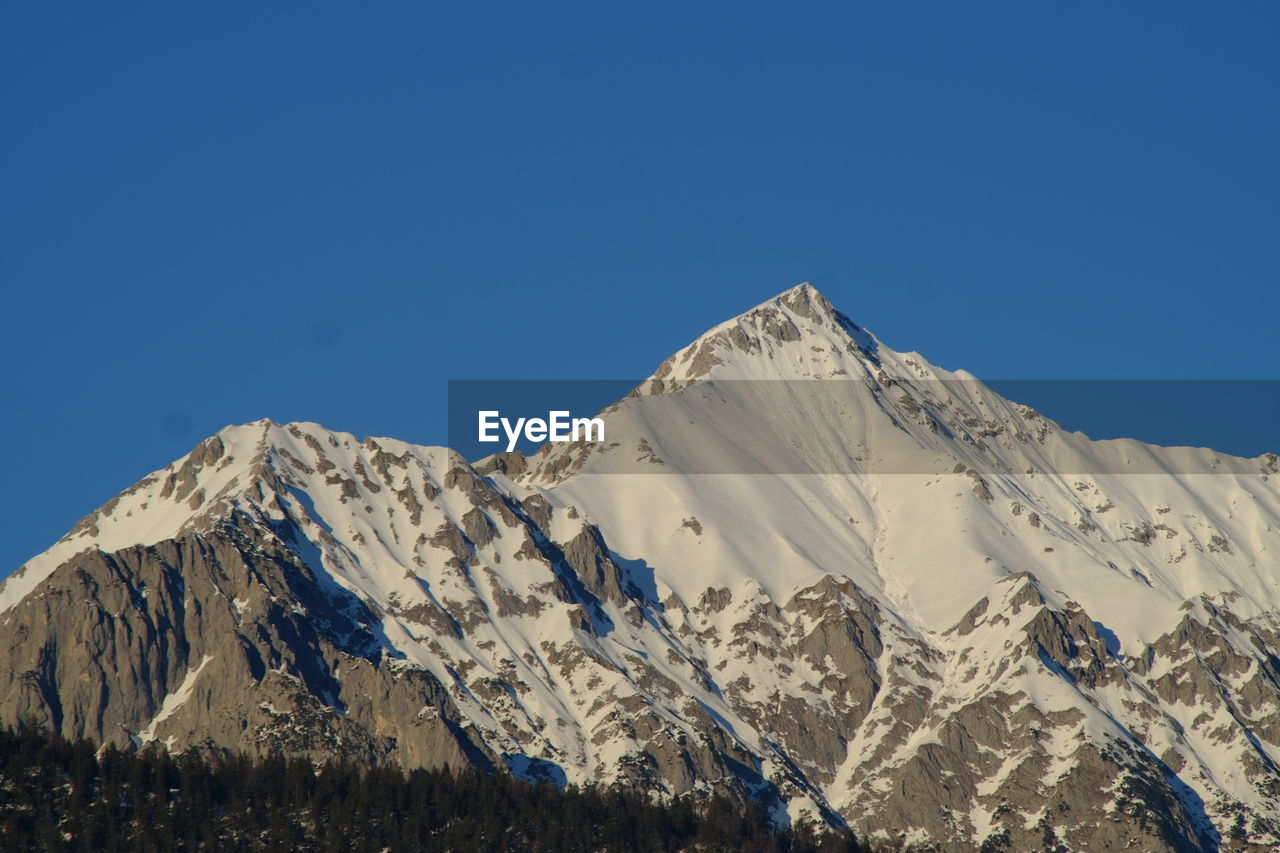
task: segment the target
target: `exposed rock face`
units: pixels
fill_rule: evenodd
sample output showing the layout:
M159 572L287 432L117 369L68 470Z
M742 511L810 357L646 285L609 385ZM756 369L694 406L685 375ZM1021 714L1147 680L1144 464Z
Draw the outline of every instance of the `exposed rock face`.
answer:
M413 766L476 764L558 782L619 784L666 796L717 791L767 802L779 820L833 820L887 844L937 850L1266 850L1280 844L1280 597L1274 592L1280 511L1273 459L1224 461L1229 471L1204 477L1120 478L1101 471L1115 455L982 388L950 391L939 368L884 347L804 286L709 332L606 413L615 444L492 457L476 468L450 451L266 421L227 429L111 501L0 587L0 719L33 718L56 730L120 744L334 756ZM724 378L843 379L826 409L801 411L791 388L758 397L772 408L738 434L717 424L751 458L850 465L817 477L752 471L739 476L691 477L682 449L634 411L649 400L685 416L687 399ZM1200 459L1144 447L1134 457L1173 473ZM885 451L918 453L935 467L878 473Z
M333 756L376 762L394 758L409 766L492 766L495 758L481 739L472 736L446 688L428 671L399 667L374 638L375 615L353 595L323 582L279 538L266 531L229 522L218 529L112 553L83 552L70 560L0 619L0 652L9 665L0 670L0 716L7 720L33 719L53 730L127 747L157 740L176 748L198 745L257 754L277 749L321 758Z

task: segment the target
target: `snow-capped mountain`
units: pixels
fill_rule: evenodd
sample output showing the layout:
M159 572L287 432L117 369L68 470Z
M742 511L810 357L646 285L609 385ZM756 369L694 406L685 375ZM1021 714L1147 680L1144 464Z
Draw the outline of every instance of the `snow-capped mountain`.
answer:
M1280 459L1089 439L916 354L892 351L803 284L706 333L605 413L608 442L548 445L532 458L506 453L471 464L452 451L267 421L227 428L100 508L0 587L0 719L34 717L61 731L116 742L349 756L411 765L478 764L561 782L623 784L669 796L715 789L769 803L779 819L844 821L872 840L946 849L1270 849L1280 835Z

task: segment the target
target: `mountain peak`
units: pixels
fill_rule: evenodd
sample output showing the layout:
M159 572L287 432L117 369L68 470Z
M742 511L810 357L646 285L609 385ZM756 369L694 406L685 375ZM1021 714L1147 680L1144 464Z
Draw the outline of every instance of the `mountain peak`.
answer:
M657 393L714 376L718 378L826 378L847 373L847 365L834 363L850 357L876 364L880 343L841 312L809 282L802 282L776 295L741 314L710 329L699 338L663 362L645 385L641 386L640 393Z
M833 322L837 327L852 323L836 309L832 303L809 282L803 282L781 292L728 322L732 323L757 316L781 313L785 315L798 327L802 328L807 325L823 326Z
M204 532L239 511L273 503L273 497L304 487L337 486L340 504L383 488L374 478L384 473L387 466L407 466L412 458L422 471L450 469L465 462L456 452L443 448L422 447L390 438L361 437L310 422L280 423L264 418L249 423L227 425L166 467L153 472L83 518L52 547L28 561L0 584L0 612L26 595L57 566L86 549L113 552L138 544L148 545L190 532ZM362 534L376 540L376 532Z
M838 313L830 301L809 282L802 282L781 293L757 307L761 308L772 304L783 306L803 316L813 318L830 317Z

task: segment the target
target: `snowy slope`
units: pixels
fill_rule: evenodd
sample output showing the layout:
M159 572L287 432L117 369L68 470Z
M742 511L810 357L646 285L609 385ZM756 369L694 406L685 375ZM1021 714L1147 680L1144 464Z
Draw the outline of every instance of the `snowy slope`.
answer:
M586 505L614 546L646 556L681 597L696 596L705 586L749 578L781 597L840 565L849 576L917 616L922 630L948 628L1001 577L1033 567L1047 590L1065 590L1121 638L1125 651L1136 652L1177 623L1182 602L1205 593L1240 596L1232 610L1247 618L1275 610L1280 580L1275 558L1280 518L1276 457L1245 460L1198 448L1163 448L1129 440L1094 442L998 396L967 373L941 370L915 353L895 353L845 318L805 284L710 332L666 362L641 389L647 395L627 399L605 414L610 445L549 446L522 481L542 486L561 501ZM653 535L653 530L676 533L689 515L704 523L701 537ZM715 567L707 574L660 570L692 561ZM566 455L582 458L548 476ZM642 514L651 520L646 526L627 523Z

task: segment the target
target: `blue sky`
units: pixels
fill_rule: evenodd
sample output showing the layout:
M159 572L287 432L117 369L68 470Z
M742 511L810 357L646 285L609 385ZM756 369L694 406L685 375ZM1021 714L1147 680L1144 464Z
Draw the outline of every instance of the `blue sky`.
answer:
M903 4L745 4L457 4L436 8L216 4L200 10L108 4L12 4L0 29L0 164L0 277L5 289L1 437L8 449L0 507L0 575L17 566L109 497L227 423L270 417L428 443L443 442L448 378L639 377L706 328L804 279L891 345L988 378L1276 379L1280 264L1280 61L1276 4Z

